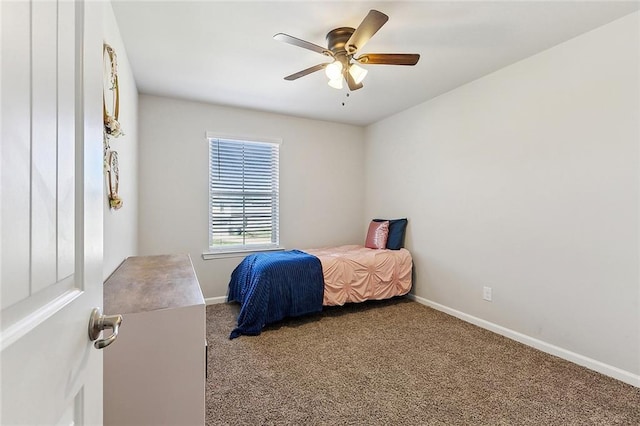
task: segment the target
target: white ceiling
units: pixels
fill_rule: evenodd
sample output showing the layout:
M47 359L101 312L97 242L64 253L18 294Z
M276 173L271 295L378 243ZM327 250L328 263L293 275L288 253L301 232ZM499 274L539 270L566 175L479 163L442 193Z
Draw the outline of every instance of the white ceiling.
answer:
M478 1L465 2L399 1L259 1L172 1L114 0L113 7L140 92L358 125L366 125L403 110L637 10L640 6L638 2ZM274 40L272 36L280 31L325 47L325 34L333 28L344 26L357 27L370 9L377 9L391 18L359 53L420 53L421 60L415 67L371 65L362 90L351 92L329 88L324 72L317 72L293 81L284 81L284 76L326 61L323 55Z

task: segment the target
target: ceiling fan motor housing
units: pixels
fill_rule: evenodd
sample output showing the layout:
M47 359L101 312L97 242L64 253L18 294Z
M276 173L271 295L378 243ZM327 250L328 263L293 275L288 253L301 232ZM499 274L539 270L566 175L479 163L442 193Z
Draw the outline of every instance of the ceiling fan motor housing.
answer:
M336 55L340 53L347 55L348 53L346 44L356 29L349 27L341 27L332 30L328 33L326 37L328 49Z
M326 37L328 49L334 54L334 59L342 63L343 73L346 73L348 69L350 61L352 55L349 55L346 44L356 29L349 27L341 27L331 30Z

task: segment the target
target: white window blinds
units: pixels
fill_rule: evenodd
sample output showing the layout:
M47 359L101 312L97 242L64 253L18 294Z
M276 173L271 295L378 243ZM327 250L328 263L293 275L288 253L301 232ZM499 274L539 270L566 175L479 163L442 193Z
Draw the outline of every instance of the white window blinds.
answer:
M279 145L275 143L259 142L214 138L209 138L209 244L211 250L219 250L256 249L278 247L279 241Z

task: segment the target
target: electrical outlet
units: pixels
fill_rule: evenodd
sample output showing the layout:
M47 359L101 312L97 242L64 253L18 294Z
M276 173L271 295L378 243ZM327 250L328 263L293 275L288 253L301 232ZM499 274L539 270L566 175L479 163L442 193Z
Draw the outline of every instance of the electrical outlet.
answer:
M487 301L492 301L492 288L490 287L484 286L483 289L483 299Z

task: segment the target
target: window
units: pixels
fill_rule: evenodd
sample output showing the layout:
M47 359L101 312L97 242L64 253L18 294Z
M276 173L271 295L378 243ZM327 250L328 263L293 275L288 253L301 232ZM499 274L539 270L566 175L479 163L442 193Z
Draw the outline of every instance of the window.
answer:
M255 250L277 248L279 244L279 143L260 142L209 137L209 247L213 251Z

